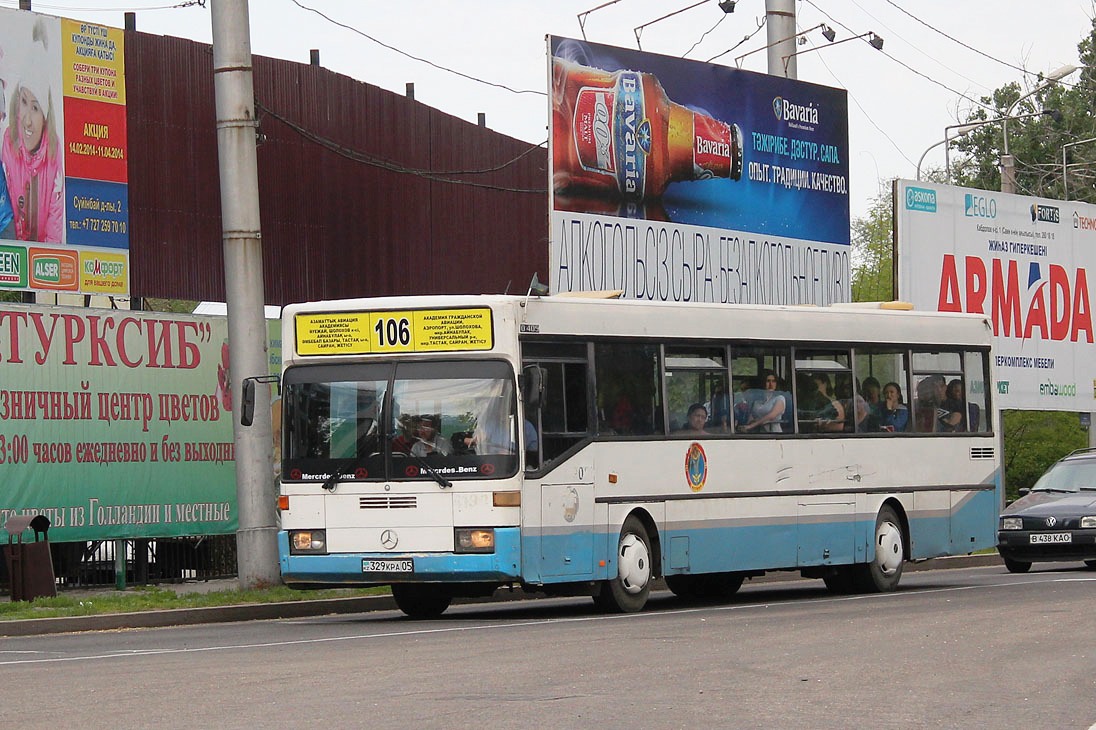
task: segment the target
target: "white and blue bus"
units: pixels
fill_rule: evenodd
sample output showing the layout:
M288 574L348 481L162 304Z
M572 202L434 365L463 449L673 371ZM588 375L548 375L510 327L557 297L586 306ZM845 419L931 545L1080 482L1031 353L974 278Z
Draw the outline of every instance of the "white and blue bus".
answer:
M993 548L1000 495L998 442L989 399L991 326L984 316L913 312L895 303L811 307L652 303L593 297L437 296L327 301L287 306L283 312L279 555L283 580L294 588L389 584L399 608L412 618L438 617L456 596L488 595L502 586L553 595L590 595L603 611L642 610L656 578L678 596L709 599L733 594L746 578L781 569L820 579L835 593L894 590L906 562Z

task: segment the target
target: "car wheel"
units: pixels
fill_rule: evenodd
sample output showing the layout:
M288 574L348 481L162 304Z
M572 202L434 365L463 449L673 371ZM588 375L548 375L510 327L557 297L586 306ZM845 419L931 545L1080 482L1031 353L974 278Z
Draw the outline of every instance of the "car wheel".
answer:
M900 580L905 560L904 547L904 540L901 523L893 508L884 505L877 516L874 534L874 551L867 564L858 566L855 577L855 589L865 593L888 592L895 590Z
M595 605L602 611L616 613L629 613L641 611L648 599L653 575L649 537L641 521L634 516L629 516L623 524L618 542L616 556L617 572L616 576L602 583L598 593L594 597Z
M1090 569L1096 570L1096 560L1085 560L1084 563L1087 568Z
M412 620L432 619L440 617L449 606L452 599L450 595L440 587L436 586L417 584L393 584L391 588L393 597L398 608Z
M1006 568L1010 573L1027 573L1033 564L1030 562L1014 560L1003 556L1003 560Z

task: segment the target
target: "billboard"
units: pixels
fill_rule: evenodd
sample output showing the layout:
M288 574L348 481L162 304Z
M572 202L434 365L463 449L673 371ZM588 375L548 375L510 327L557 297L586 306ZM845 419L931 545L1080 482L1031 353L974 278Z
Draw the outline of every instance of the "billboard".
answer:
M1091 291L1087 270L1096 271L1096 205L1061 201L898 179L894 186L898 295L922 310L981 313L991 318L994 334L995 397L998 408L1092 412L1096 409L1096 365Z
M54 542L231 533L238 529L233 428L226 318L217 317L9 304L0 306L0 366L4 375L0 391L0 537L7 518L15 514L44 514L51 519L50 538Z
M129 238L128 159L123 30L17 10L0 8L0 207L0 289L93 294L124 295L129 294Z
M626 299L822 305L851 299L847 95L844 90L709 64L549 36L551 226L549 259L551 292L618 289Z

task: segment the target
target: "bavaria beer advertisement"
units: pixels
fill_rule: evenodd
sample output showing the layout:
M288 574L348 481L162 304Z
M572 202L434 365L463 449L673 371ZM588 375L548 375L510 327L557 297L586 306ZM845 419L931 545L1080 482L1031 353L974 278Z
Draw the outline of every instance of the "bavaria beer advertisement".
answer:
M625 298L667 301L822 305L850 300L851 284L847 95L844 90L721 66L549 36L551 117L550 147L552 212L549 261L551 291L621 290Z
M0 240L0 289L94 294L127 295L129 291L129 243L128 162L123 30L11 9L0 10Z
M1096 408L1096 361L1093 357L1094 330L1089 272L1096 272L1096 205L1054 200L898 179L894 189L899 298L912 302L918 309L984 314L991 322L995 338L993 357L996 405L1003 409L1046 410L1093 412Z

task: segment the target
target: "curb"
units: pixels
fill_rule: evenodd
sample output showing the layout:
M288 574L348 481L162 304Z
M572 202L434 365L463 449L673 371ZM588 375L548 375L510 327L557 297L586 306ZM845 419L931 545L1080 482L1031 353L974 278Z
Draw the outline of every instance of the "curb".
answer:
M129 613L0 621L0 637L15 637L78 632L179 626L362 613L396 609L395 600L389 595L250 604L205 608L173 609ZM1004 565L1002 559L995 553L989 554L937 558L905 565L904 571L919 571ZM456 603L503 602L532 599L526 594L502 591L491 597L480 599L458 599ZM806 580L793 573L773 572L750 580L755 583L794 580ZM660 580L654 588L665 589Z

